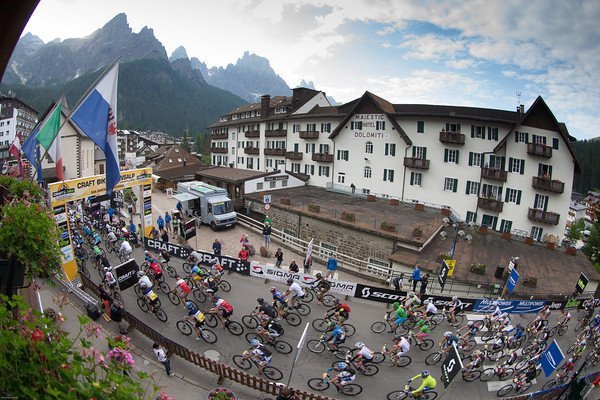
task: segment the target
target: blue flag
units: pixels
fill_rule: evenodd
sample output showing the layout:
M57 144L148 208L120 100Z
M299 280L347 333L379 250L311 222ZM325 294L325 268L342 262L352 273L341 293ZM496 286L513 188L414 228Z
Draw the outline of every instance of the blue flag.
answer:
M39 126L37 126L30 134L26 141L21 145L21 151L25 157L26 157L37 173L38 181L42 179L41 166L39 150L39 144L36 137L39 130Z

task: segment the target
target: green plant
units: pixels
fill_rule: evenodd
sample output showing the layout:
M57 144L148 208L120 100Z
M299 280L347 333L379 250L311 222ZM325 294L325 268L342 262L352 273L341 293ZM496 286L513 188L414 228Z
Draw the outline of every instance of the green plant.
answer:
M382 223L381 221L380 227L382 230L389 231L395 231L396 229L396 224L391 223L387 221L383 221Z
M444 252L440 254L441 261L442 260L450 260L451 258L451 257L450 253L446 252Z
M472 265L471 263L470 271L481 275L485 274L486 266L485 264L477 263L473 263Z
M570 241L574 243L582 238L585 227L584 219L582 218L581 218L576 221L570 226L568 231L565 236Z
M523 285L530 287L537 287L538 280L537 277L529 275L526 275L523 281Z
M353 213L346 212L342 212L341 217L342 219L346 221L353 222L355 221L355 214Z
M215 388L210 391L208 396L209 400L232 400L236 398L234 393L230 390L225 388Z
M308 206L308 210L312 212L319 213L320 213L320 206L315 204L309 204Z
M42 200L43 194L40 188L37 183L24 180L17 179L13 177L7 176L0 176L0 186L6 187L14 196L19 197L24 197L26 192L36 200Z
M124 200L129 203L134 203L137 201L137 197L131 188L125 188L123 192Z

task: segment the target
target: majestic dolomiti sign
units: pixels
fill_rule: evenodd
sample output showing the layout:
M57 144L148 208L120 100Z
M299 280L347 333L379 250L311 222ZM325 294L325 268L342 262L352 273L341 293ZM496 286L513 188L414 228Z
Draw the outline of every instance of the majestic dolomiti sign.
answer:
M351 124L351 128L354 132L354 138L373 139L389 139L389 135L385 130L385 123L386 119L384 114L356 114L352 117Z

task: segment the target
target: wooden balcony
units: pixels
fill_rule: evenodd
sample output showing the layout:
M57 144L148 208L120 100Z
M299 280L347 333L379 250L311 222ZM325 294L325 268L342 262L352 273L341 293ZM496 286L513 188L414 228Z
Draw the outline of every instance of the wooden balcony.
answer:
M429 169L430 165L430 160L418 158L409 157L405 157L404 160L404 166L411 168L420 169Z
M439 138L440 142L449 144L464 145L465 143L465 135L458 132L451 132L443 131L439 133Z
M256 138L260 137L260 131L258 130L249 130L244 132L244 136L247 138Z
M246 147L245 149L244 147L244 153L250 155L259 155L259 148L250 147Z
M564 193L564 189L565 183L557 180L553 180L549 178L540 177L534 176L532 179L532 187L542 190L561 194Z
M265 133L265 137L286 137L287 135L287 130L283 129L278 129L274 130L266 130Z
M552 156L552 147L539 143L528 143L527 146L527 153L531 155L543 157L547 158L551 158Z
M312 156L312 160L318 162L328 163L332 163L333 161L333 154L317 153L313 153Z
M299 133L299 137L302 139L308 139L306 140L315 139L319 139L319 132L317 131L300 131Z
M286 152L285 149L277 149L265 148L264 151L264 155L279 156L284 157Z
M286 159L295 160L302 160L303 156L303 153L299 152L291 151L287 151L289 152L285 152L285 157Z
M502 212L503 208L503 202L498 200L483 197L479 197L478 200L478 207L481 208L489 210L498 212Z
M554 212L550 212L540 209L528 208L528 219L532 221L540 222L549 224L554 225L558 225L559 222L560 214Z
M482 168L481 171L481 177L484 178L506 182L507 180L507 171L491 168Z
M211 147L211 153L222 153L224 154L228 152L228 148L226 147Z
M213 140L224 139L228 139L228 133L218 133L216 134L211 134L210 137Z

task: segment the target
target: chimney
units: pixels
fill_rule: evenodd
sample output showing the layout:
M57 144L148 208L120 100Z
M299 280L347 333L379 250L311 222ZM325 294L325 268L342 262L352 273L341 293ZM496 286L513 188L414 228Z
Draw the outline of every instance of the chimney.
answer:
M264 95L262 96L261 97L261 118L266 118L269 116L270 100L270 95Z
M521 104L519 106L520 113L523 114L524 114L524 106L525 105Z
M185 167L187 163L187 161L184 157L183 162L183 166Z

